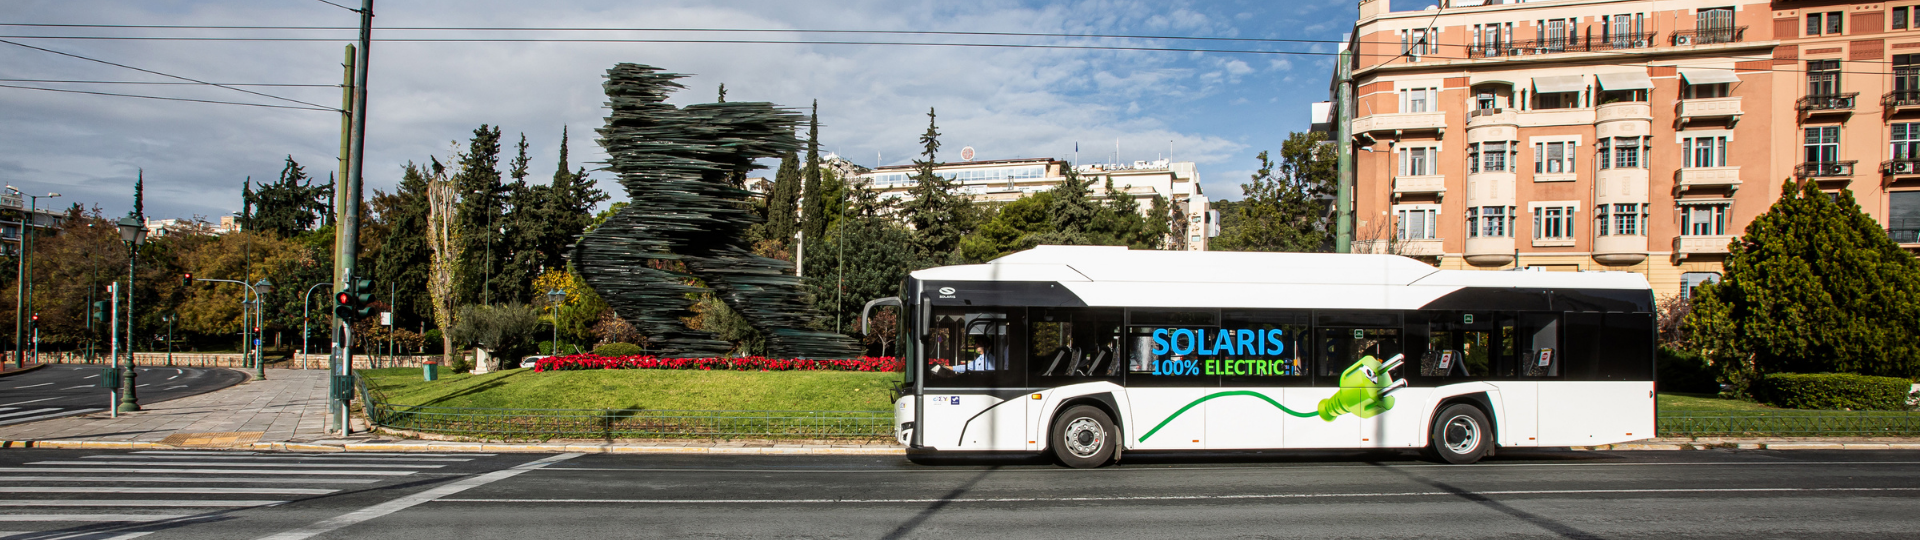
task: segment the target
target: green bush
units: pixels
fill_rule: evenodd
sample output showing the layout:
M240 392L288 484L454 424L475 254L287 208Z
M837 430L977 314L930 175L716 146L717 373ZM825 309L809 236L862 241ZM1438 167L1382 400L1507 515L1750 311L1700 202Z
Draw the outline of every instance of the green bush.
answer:
M1907 379L1846 374L1769 374L1758 379L1752 389L1756 400L1777 407L1797 409L1907 410L1912 385Z
M629 343L609 343L598 346L591 352L596 355L606 357L629 356L643 354L643 350L640 346Z
M1662 346L1656 357L1656 379L1659 390L1665 392L1716 394L1721 390L1713 369L1708 363L1705 357L1700 354Z

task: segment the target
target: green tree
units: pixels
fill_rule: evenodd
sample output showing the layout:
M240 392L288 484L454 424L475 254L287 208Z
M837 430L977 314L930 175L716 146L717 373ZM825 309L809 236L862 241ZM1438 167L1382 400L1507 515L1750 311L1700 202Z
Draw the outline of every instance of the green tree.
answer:
M377 220L386 224L389 231L377 256L373 261L374 278L377 284L392 284L398 292L395 309L397 314L396 327L411 328L432 319L432 302L427 290L427 268L431 261L431 251L426 238L427 226L426 173L418 166L410 162L403 166L402 178L393 194L377 190L369 205Z
M1920 263L1898 246L1873 219L1859 209L1849 189L1829 196L1810 180L1803 183L1788 182L1779 201L1749 224L1743 236L1731 245L1722 282L1697 288L1685 326L1692 340L1726 373L1736 374L1734 384L1747 381L1738 375L1833 372L1911 378L1920 376Z
M543 212L547 207L545 201L550 195L549 186L529 184L526 180L530 173L529 146L523 132L515 146L516 153L508 168L508 176L513 180L505 185L505 206L501 217L495 249L504 252L496 262L501 265L495 268L494 297L525 302L533 300L531 286L533 279L538 276L544 258L539 249L541 239L549 234L549 229L554 226Z
M462 243L457 274L462 277L455 285L457 304L485 303L509 298L494 293L507 251L499 248L507 191L498 168L501 130L484 124L475 130L466 150L457 156L457 169L452 179L459 198L458 221L455 225L460 232Z
M1220 250L1306 252L1330 250L1333 237L1330 206L1334 183L1335 150L1329 145L1319 144L1325 139L1323 134L1294 132L1283 145L1280 163L1271 161L1267 152L1259 153L1261 167L1242 188L1244 197L1234 208L1236 215L1231 228L1223 227L1220 236L1213 245Z
M311 230L330 209L326 201L332 190L332 184L314 185L300 164L288 156L278 180L255 187L251 186L249 178L247 187L243 189L243 203L250 209L242 214L241 225L246 230L272 233L282 237L289 237Z
M541 256L540 267L543 273L567 268L567 253L578 238L597 223L594 208L609 198L606 193L598 189L584 168L569 172L568 134L565 128L559 150L559 161L542 204L546 206L538 213L548 225L537 248Z
M818 309L828 317L823 329L834 330L836 321L842 333L857 334L859 309L870 299L899 295L899 288L907 273L926 265L917 253L912 233L897 221L883 215L862 212L851 214L828 232L826 245L832 247L809 252L808 258L819 262L819 271L809 271L805 277L805 284Z
M759 239L774 242L779 249L784 250L791 242L800 225L797 205L802 193L802 179L797 164L798 158L792 153L788 153L781 161L767 195L765 222L761 225Z
M972 227L965 221L971 211L971 201L966 195L959 193L954 182L933 172L938 163L935 155L940 147L935 111L929 108L929 126L919 139L924 148L920 158L914 161L917 171L913 178L915 185L909 190L908 199L903 209L913 228L915 244L922 258L931 261L945 262L956 255L960 239Z
M1053 230L1051 215L1052 202L1054 195L1052 191L1042 191L1013 201L1000 208L995 214L961 241L961 250L964 258L971 262L983 262L1012 252L1028 249L1038 244L1037 238Z
M801 221L805 239L810 242L824 235L830 218L826 211L827 199L823 189L819 154L818 131L818 105L815 99L809 120L806 146L807 152L802 172L804 181L802 198L803 208Z

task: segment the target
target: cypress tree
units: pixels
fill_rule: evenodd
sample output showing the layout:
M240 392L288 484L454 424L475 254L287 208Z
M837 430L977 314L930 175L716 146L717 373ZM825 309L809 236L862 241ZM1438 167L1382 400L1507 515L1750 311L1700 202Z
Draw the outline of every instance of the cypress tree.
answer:
M909 191L909 198L903 209L914 228L914 241L921 257L934 264L943 264L956 256L960 239L969 229L965 220L970 211L971 201L966 195L958 193L953 181L935 174L936 155L940 145L935 110L929 108L929 127L919 139L924 148L920 158L914 161L916 167L915 184Z
M815 100L809 122L807 141L806 145L807 153L803 171L804 178L803 195L802 229L806 239L811 242L824 236L828 218L825 212L826 204L819 163L818 136L817 100Z
M802 190L801 174L798 169L797 157L790 151L782 159L767 197L766 220L764 227L764 239L776 241L782 246L788 246L793 240L794 233L799 230L796 207Z
M500 128L484 125L474 130L467 149L458 156L458 167L452 181L460 197L457 228L461 231L462 250L458 262L460 282L455 284L457 304L474 304L499 299L491 280L497 276L502 265L498 262L504 250L499 249L505 188L498 166L501 132Z
M1830 197L1812 182L1788 182L1779 201L1749 224L1743 236L1731 245L1722 282L1696 289L1695 306L1686 323L1704 349L1736 383L1753 374L1838 372L1910 378L1920 374L1920 264L1888 236L1880 225L1859 209L1849 189Z

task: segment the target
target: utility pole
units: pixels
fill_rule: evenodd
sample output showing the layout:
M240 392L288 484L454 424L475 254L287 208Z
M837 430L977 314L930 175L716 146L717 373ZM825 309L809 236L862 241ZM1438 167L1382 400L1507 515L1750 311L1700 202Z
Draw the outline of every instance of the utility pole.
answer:
M1352 46L1351 42L1338 55L1336 68L1337 78L1335 119L1338 150L1337 164L1336 223L1335 253L1352 253L1354 171L1351 123L1353 113L1351 72Z
M351 64L352 77L349 113L346 168L343 184L337 186L335 201L336 221L335 291L347 290L348 282L356 273L357 244L365 144L367 85L373 11L373 0L363 0L360 10L360 26L358 47L347 49L354 54ZM342 436L348 431L347 404L339 399L346 389L340 388L351 368L350 344L347 340L347 322L337 317L333 325L336 343L340 345L334 349L330 374L330 411L336 412Z

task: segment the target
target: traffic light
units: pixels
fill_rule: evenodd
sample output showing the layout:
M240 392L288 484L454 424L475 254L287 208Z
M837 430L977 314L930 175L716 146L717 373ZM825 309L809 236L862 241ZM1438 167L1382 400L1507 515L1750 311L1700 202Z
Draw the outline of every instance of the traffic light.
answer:
M30 320L31 325L37 327L37 324L40 319L39 315L36 313L31 315Z
M348 290L336 293L336 303L334 314L336 318L351 322L372 316L376 310L371 305L374 299L373 286L372 280L362 279L349 280Z
M182 286L190 286L194 279L192 273L184 273L182 279Z
M91 317L93 321L104 323L106 318L107 312L109 308L107 301L97 301L92 304Z
M345 291L341 291L336 294L336 304L333 311L335 318L349 322L354 321L357 310L353 303L353 295Z

